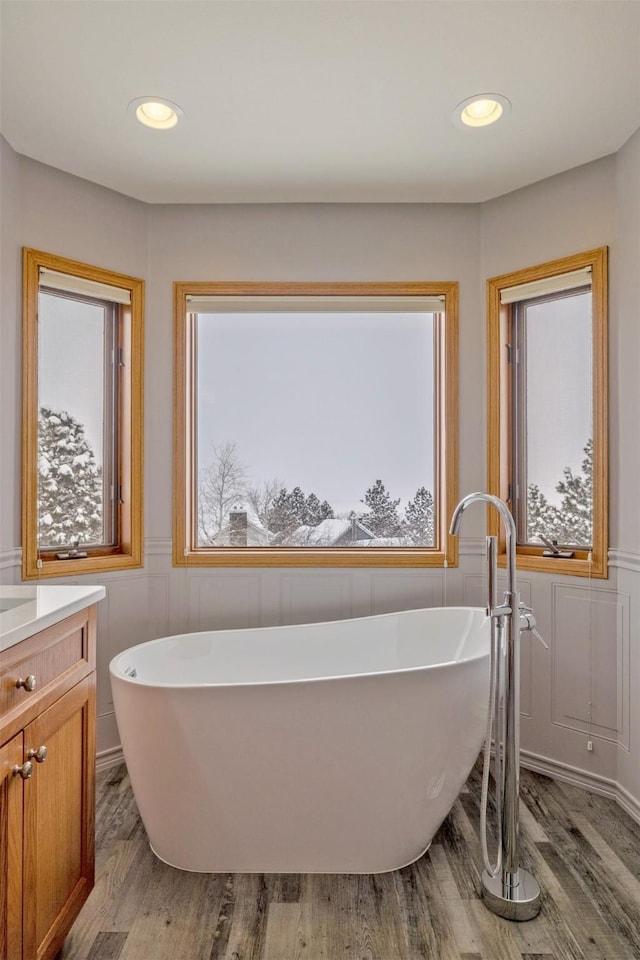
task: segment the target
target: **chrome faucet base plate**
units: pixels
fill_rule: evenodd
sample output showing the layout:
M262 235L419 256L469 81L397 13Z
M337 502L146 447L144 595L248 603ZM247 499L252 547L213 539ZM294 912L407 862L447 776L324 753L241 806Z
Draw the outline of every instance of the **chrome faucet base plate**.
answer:
M512 921L527 921L537 917L541 907L541 891L539 885L533 876L525 870L519 868L519 884L515 887L508 887L503 884L501 875L492 879L487 872L483 871L481 881L481 897L487 908L497 915Z

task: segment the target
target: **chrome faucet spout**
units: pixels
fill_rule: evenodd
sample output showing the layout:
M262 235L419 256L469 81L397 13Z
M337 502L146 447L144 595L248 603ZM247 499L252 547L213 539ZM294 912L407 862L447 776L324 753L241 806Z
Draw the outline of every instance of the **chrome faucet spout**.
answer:
M505 502L496 496L481 492L475 492L464 497L457 505L452 516L449 533L453 536L458 534L463 512L473 503L482 502L493 506L498 512L504 523L507 560L507 594L516 594L516 542L517 534L514 519Z

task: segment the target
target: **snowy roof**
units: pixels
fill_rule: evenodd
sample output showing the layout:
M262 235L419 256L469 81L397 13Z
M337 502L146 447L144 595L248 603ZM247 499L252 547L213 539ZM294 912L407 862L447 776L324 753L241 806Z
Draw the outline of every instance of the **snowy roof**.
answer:
M297 541L312 545L316 544L331 545L346 533L352 530L352 520L348 518L331 518L324 520L316 526L303 525L297 528L293 535ZM356 520L355 523L357 532L360 536L373 537L373 533L366 528L360 521Z

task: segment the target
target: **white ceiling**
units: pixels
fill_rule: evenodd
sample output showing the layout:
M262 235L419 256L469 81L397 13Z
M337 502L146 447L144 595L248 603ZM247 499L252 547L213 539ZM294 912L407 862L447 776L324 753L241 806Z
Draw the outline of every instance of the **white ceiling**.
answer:
M640 125L640 0L373 0L1 0L1 132L17 152L147 202L480 202L616 151ZM454 105L473 94L499 92L513 103L511 115L492 129L460 130L451 123ZM162 96L179 104L185 115L175 129L164 133L141 127L126 105L142 95Z

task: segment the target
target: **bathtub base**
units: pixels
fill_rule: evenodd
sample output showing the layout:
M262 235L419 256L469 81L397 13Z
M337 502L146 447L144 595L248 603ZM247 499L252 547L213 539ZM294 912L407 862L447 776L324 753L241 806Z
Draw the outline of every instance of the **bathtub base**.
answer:
M170 867L186 872L220 874L240 873L267 874L289 874L293 873L306 874L349 875L370 875L394 872L410 865L421 859L429 850L432 844L432 839L418 856L398 866L382 870L370 871L351 870L347 872L337 869L333 870L325 869L311 870L307 869L297 870L284 869L280 870L275 869L263 870L257 869L249 870L245 869L239 870L231 865L224 869L218 865L213 865L210 871L172 863L160 855L151 842L148 843L151 851L158 860Z

